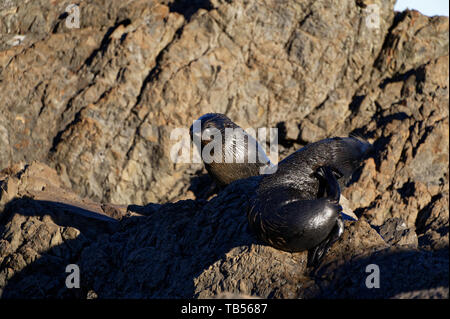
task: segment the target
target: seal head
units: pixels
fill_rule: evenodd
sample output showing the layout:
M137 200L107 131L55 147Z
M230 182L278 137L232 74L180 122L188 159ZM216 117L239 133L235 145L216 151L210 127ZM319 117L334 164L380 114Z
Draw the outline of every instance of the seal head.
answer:
M219 186L223 187L236 180L242 179L258 175L264 172L266 168L272 165L266 154L255 138L233 122L226 115L215 113L209 113L202 116L191 126L190 130L191 138L202 156L202 159L208 172L213 178Z

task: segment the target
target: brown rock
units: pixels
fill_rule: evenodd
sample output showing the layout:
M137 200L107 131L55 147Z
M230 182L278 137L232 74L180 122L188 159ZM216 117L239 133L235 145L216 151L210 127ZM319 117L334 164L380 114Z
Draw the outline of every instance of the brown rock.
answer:
M286 298L320 297L335 298L428 298L448 296L448 17L426 17L414 11L393 14L394 1L343 1L330 5L327 0L281 3L275 0L260 2L221 1L85 1L80 4L80 29L67 29L63 12L70 1L10 1L0 4L0 232L0 294L4 297L76 297L80 298L131 297L212 297L227 293L239 296ZM206 112L223 112L243 127L285 127L280 160L304 144L331 136L362 135L375 145L371 159L366 160L343 193L359 221L347 222L343 237L333 246L318 270L305 269L306 253L288 254L260 244L247 230L245 212L257 179L241 181L215 195L209 179L201 174L202 164L176 164L168 160L172 144L170 133L174 127L189 127L193 119ZM83 288L76 293L64 287L64 266L75 262L83 269ZM382 288L370 291L365 285L366 265L380 266ZM370 20L369 4L380 6L379 25Z
M44 0L22 5L15 2L4 11L8 21L1 32L20 33L31 30L42 37L1 51L0 62L4 108L10 110L0 116L0 135L8 142L0 148L0 168L19 160L43 160L57 168L63 179L80 195L117 204L163 202L177 198L186 191L186 165L173 165L167 161L173 141L169 139L170 127L188 127L200 114L210 111L225 113L244 127L274 126L287 120L288 138L297 139L299 122L311 113L309 120L318 132L311 135L303 130L300 135L307 141L327 135L335 128L336 117L343 120L350 114L348 107L354 90L368 75L393 18L393 1L381 1L380 6L380 24L373 28L365 22L369 12L351 0L330 6L324 1L281 4L277 1L246 3L213 0L206 6L197 3L186 12L188 6L162 1L149 2L141 0L130 3L85 1L80 7L80 29L72 30L65 27L64 19L58 18L69 2L63 1L49 8ZM29 69L34 71L25 72L18 90L16 72ZM27 11L32 9L40 17L33 22ZM194 172L201 166L193 166L189 171ZM255 21L270 21L270 23L252 23ZM182 175L185 183L178 183Z

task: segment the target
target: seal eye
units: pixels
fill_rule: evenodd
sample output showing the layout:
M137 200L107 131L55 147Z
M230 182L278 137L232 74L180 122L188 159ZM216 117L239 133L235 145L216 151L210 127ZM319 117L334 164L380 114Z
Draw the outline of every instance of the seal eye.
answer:
M210 127L208 127L204 129L202 135L205 137L211 137L211 134L212 136L214 132L213 131L214 128Z
M201 134L201 138L202 142L205 142L206 144L210 142L214 139L217 134L220 134L220 131L212 125L208 125L205 129L204 128Z

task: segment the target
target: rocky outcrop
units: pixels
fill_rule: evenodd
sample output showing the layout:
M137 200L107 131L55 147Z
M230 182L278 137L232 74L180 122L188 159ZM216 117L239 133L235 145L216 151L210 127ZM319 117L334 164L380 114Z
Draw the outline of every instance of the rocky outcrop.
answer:
M393 297L404 294L415 294L417 290L430 290L433 297L439 287L448 294L448 249L421 250L414 246L387 238L385 230L379 233L364 220L346 221L344 235L333 247L318 270L306 269L307 253L285 253L258 242L248 229L246 215L248 200L256 186L258 177L235 182L211 200L182 201L162 205L150 204L143 206L132 205L125 207L99 205L80 198L61 187L55 171L37 162L2 177L2 199L14 192L15 199L7 203L1 216L0 243L0 287L4 298L30 297L125 298L207 298L229 294L274 298L349 297ZM369 290L364 286L366 274L364 270L370 264L377 264L381 268L383 289ZM70 264L78 264L82 280L81 289L67 289L65 285L65 267ZM15 188L3 185L20 185Z
M20 297L134 298L244 296L279 298L448 298L448 203L449 193L448 156L449 152L448 17L425 17L415 11L393 13L393 1L257 1L245 3L238 1L83 1L80 5L80 29L70 29L65 25L67 0L50 5L45 1L10 1L0 4L0 170L0 294L5 298ZM279 127L281 158L309 142L334 135L360 134L375 144L373 153L343 192L358 221L346 221L343 237L334 245L318 269L306 269L306 253L289 254L259 243L247 229L245 212L258 178L239 181L211 197L211 179L201 173L201 164L175 164L168 160L172 143L170 132L173 127L189 127L194 119L206 112L223 112L242 127ZM65 266L73 263L81 267L82 289L65 288ZM365 284L369 264L378 264L381 276L379 289L368 289ZM380 13L372 20L373 4Z
M1 147L0 168L19 160L38 160L47 162L57 169L65 182L81 195L118 204L160 202L177 198L187 190L181 182L188 166L168 162L171 146L176 142L169 139L172 126L188 128L199 115L211 111L225 113L244 127L286 127L286 138L297 140L299 123L309 129L302 129L302 139L308 142L335 132L335 126L350 114L349 105L355 90L367 80L393 19L393 1L381 1L378 5L379 11L378 24L366 24L370 12L357 2L301 1L288 4L274 0L263 2L196 1L190 8L196 12L188 16L182 2L144 1L129 2L87 1L80 4L80 29L66 28L64 9L71 1L60 1L55 7L41 1L23 4L13 2L3 11L5 16L1 33L27 35L18 46L5 45L0 57L3 99L2 108L9 111L2 114L0 131L5 142ZM199 165L191 168L190 172L200 169ZM333 110L333 117L323 110ZM31 30L34 37L27 38Z

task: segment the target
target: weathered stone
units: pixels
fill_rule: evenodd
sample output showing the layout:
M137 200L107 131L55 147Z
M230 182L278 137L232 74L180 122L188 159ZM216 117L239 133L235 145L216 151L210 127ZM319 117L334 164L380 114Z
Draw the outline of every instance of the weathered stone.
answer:
M8 143L1 146L0 168L19 160L43 160L57 168L63 179L80 195L117 204L159 202L175 199L188 189L178 182L182 176L186 180L186 165L174 165L167 161L172 144L169 127L188 127L199 114L212 111L225 113L244 127L274 126L286 120L288 138L295 140L299 137L299 122L311 113L310 122L324 132L307 136L304 129L300 137L308 142L331 133L334 129L337 117L343 120L350 114L348 108L353 92L368 76L393 18L393 1L379 1L380 24L373 28L365 22L370 11L353 2L303 1L290 3L268 2L211 1L210 5L202 5L205 1L194 2L191 6L164 1L149 2L141 0L130 3L85 1L80 6L80 29L68 29L61 15L69 3L65 0L50 8L43 0L22 5L14 0L4 12L7 18L1 32L19 34L31 30L42 37L8 48L0 52L3 107L12 111L0 114L0 133ZM53 61L42 71L24 72L19 90L16 85L19 70L39 70L44 62ZM32 9L40 18L33 21L27 11Z
M399 218L391 218L386 220L384 224L379 228L379 232L382 237L388 244L393 245L397 245L401 246L405 245L413 248L417 248L418 242L417 236L415 230L407 228L406 222Z
M448 17L426 17L414 11L393 14L394 1L278 1L250 2L217 0L205 1L83 1L80 5L80 29L71 29L65 24L67 1L8 1L0 3L0 262L0 296L5 297L67 297L86 298L197 297L244 296L278 298L448 298L448 141ZM317 270L306 269L306 252L291 254L260 244L247 229L246 209L258 178L238 182L216 194L210 178L202 174L202 165L170 162L172 128L188 128L193 120L205 112L222 112L243 127L283 127L279 160L303 145L330 136L362 135L375 145L372 153L343 192L344 213L355 213L357 221L345 221L345 233L333 246ZM76 262L82 269L82 289L75 291L64 288L65 265ZM381 271L381 289L368 289L365 285L367 266L376 263ZM379 6L380 19L370 20L369 4Z

